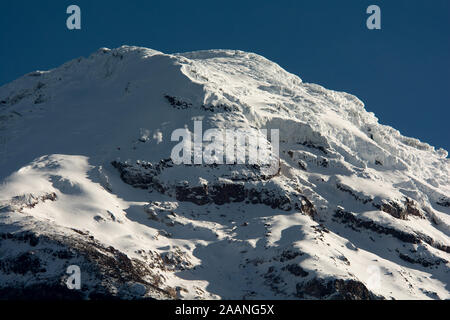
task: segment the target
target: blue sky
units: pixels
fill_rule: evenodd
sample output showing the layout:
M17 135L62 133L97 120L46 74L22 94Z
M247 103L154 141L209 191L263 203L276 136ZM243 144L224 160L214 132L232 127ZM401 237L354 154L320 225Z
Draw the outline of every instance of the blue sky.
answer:
M249 0L205 1L183 0L79 1L75 0L31 1L0 1L0 41L0 86L24 74L37 69L43 70L52 68L79 56L87 56L100 47L117 47L124 44L149 47L168 53L217 48L235 49L256 52L276 62L289 71L298 75L306 82L318 83L330 89L345 91L354 94L365 102L367 110L374 112L383 124L391 125L406 135L418 138L435 146L450 150L449 128L450 110L450 0L393 0L387 1L363 0L253 1ZM70 31L66 28L66 8L71 4L77 4L82 10L82 30ZM382 17L382 30L368 30L366 26L366 8L372 4L380 5Z

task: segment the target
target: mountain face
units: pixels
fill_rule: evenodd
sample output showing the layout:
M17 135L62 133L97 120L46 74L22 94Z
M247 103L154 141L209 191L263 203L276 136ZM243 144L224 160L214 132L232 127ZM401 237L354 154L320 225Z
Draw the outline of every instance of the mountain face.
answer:
M151 49L125 46L114 50L102 48L88 58L79 58L52 70L32 72L0 88L0 278L0 298L125 299L450 299L450 203L449 162L446 151L402 135L395 129L380 124L355 96L306 83L259 55L240 51L213 50L168 55ZM262 166L245 163L237 164L175 163L170 155L178 142L170 138L177 128L193 133L195 121L201 121L203 133L208 129L279 130L277 170L267 173ZM68 266L78 266L81 273L81 289L69 289L66 284L70 276Z

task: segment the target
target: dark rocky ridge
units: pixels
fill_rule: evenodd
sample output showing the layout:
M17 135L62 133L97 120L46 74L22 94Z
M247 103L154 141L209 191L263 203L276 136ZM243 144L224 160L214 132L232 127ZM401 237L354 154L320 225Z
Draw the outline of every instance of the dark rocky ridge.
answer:
M315 215L316 211L313 204L303 195L297 190L287 191L280 188L264 188L264 183L278 175L267 176L261 172L261 167L254 165L243 165L245 170L236 176L231 176L221 173L217 169L216 179L200 186L193 186L178 183L172 184L161 181L159 175L165 170L172 168L174 165L170 159L168 160L162 160L158 163L154 164L140 161L133 165L113 160L112 165L118 170L123 181L137 188L154 189L161 193L166 194L175 198L179 201L186 201L201 205L211 204L222 205L226 203L239 202L244 202L250 204L263 204L278 209L289 211L295 209L300 211L312 217ZM228 165L200 165L199 168L214 172L219 166L232 167ZM226 178L226 181L220 180L217 178Z
M0 263L0 272L6 275L18 275L25 279L30 276L36 279L30 286L25 282L21 284L7 285L0 286L0 300L9 299L31 300L56 299L68 300L73 299L146 299L154 297L176 298L176 289L165 286L164 281L155 271L159 269L165 269L170 262L165 261L158 253L151 253L152 260L141 260L132 258L112 247L105 247L92 236L82 231L74 230L72 236L53 234L49 235L37 234L32 231L25 231L0 234L1 243L2 247L13 245L17 248L22 248L20 252L14 256L3 257ZM67 267L72 264L79 265L82 271L82 290L69 290L65 282L68 276L66 272ZM146 288L146 296L133 292L133 287L136 283Z

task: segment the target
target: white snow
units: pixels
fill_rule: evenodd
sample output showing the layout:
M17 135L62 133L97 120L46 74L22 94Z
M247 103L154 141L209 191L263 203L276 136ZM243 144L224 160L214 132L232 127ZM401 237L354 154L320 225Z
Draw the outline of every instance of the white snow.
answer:
M406 245L391 235L365 230L356 231L333 216L339 206L360 219L407 233L431 237L435 243L450 247L450 208L439 204L450 199L449 166L448 154L416 139L405 137L393 128L379 124L376 117L365 110L362 102L350 94L328 90L318 85L305 83L276 64L256 54L231 50L213 50L174 54L166 54L150 49L124 46L113 50L102 48L87 58L76 59L50 71L30 73L0 88L0 224L33 225L38 230L45 224L47 233L57 229L70 235L72 228L87 231L105 246L112 246L132 257L142 260L139 250L151 250L165 255L180 250L191 266L183 270L160 270L166 285L187 289L178 293L183 298L293 298L298 278L286 273L278 291L272 290L264 275L270 266L283 266L275 257L288 248L304 253L292 260L313 276L356 279L369 286L369 267L375 265L380 271L380 286L371 287L373 292L386 298L415 299L450 298L449 253L424 242ZM169 141L173 129L188 127L192 132L194 119L203 119L204 131L210 127L275 128L280 130L280 153L283 174L265 187L290 189L297 185L319 212L314 220L296 210L284 211L260 204L232 203L219 206L214 204L200 206L157 193L134 188L121 180L111 161L118 160L134 164L136 160L155 162L169 158L174 142ZM398 219L372 206L383 201L403 202L406 196L414 201L423 217L410 216L405 220ZM167 184L186 180L192 185L200 185L213 179L209 172L193 167L164 172L161 177ZM417 249L415 256L448 261L429 268L399 259L399 252L406 254ZM8 208L54 192L58 197L17 211ZM164 95L170 95L192 105L185 109L176 109L167 102ZM142 296L143 288L137 283L132 289ZM236 109L228 112L219 109L222 104ZM314 231L322 223L329 232ZM0 274L0 286L10 280ZM201 106L215 106L217 111L204 110ZM299 167L299 160L306 166L305 170Z

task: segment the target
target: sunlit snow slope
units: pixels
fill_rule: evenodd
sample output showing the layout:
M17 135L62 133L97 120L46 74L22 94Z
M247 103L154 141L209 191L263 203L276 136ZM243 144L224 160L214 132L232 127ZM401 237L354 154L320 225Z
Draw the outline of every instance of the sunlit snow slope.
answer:
M0 271L0 297L102 298L116 296L122 298L273 299L450 299L450 203L449 162L446 151L402 135L395 129L380 124L355 96L306 83L259 55L240 51L216 50L167 55L151 49L125 46L114 50L101 49L87 58L79 58L50 71L36 71L0 88ZM280 172L268 176L250 165L175 165L169 158L175 143L169 140L174 129L187 127L192 132L194 120L203 120L203 128L248 128L280 130ZM79 265L82 273L82 290L68 290L65 284L68 265Z

